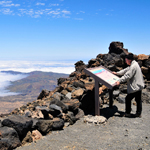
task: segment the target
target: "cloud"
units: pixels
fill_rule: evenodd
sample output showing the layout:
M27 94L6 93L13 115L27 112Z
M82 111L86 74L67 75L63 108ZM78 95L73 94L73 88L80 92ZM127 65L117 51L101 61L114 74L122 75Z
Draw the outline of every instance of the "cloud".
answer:
M4 8L6 9L2 9L1 12L4 14L10 14L8 15L13 14L13 11L8 8Z
M0 5L3 7L13 7L11 6L17 7L21 5L19 4L15 4L11 2L13 1L0 1Z
M62 13L67 14L71 14L71 12L66 10L62 10Z
M49 72L64 73L69 74L75 70L74 67L74 62L56 62L52 61L54 62L38 61L0 61L0 71L6 71L10 70L22 72L27 73L33 71L40 71Z
M40 2L36 3L36 5L39 5L44 6L46 4L44 3L38 3Z
M50 61L12 61L8 61L4 60L3 62L1 59L0 63L0 96L17 95L18 93L9 92L9 91L5 89L5 88L11 84L10 80L11 81L15 81L26 77L27 75L22 74L12 75L14 74L2 73L1 71L8 71L13 70L11 71L16 71L24 73L28 73L34 71L52 72L59 73L64 73L69 74L75 71L74 64L76 62L64 61L56 61L58 62L53 61L49 62Z
M4 1L0 1L0 13L6 15L17 15L21 17L26 15L31 17L34 18L38 18L44 16L48 17L48 19L50 15L53 18L70 18L72 14L70 10L64 9L62 4L60 5L59 3L63 3L63 1L58 1L60 2L58 3L50 3L47 1L41 1L41 0L33 2L34 1L18 1L21 3L14 3L14 1L12 0L13 1L2 0Z
M55 6L59 6L59 4L51 4L49 5L50 7Z
M23 74L19 74L13 75L15 74L4 73L0 72L0 96L3 96L16 95L20 93L10 92L7 90L6 91L6 87L7 87L12 84L11 83L10 81L14 81L19 80L28 76Z

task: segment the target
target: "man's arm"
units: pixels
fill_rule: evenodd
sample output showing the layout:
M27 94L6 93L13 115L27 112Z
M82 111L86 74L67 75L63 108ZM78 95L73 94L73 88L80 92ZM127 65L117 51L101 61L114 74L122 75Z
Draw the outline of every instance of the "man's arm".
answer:
M131 66L129 69L119 80L120 84L122 82L124 82L132 78L134 75L136 71L136 69L135 68Z
M128 67L124 69L117 72L116 71L116 75L123 75L131 68Z

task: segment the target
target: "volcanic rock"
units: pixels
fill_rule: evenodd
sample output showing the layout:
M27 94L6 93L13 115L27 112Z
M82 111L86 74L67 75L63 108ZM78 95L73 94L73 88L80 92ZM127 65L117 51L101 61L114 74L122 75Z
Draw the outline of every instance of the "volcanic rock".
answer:
M13 128L16 130L19 136L20 140L22 140L26 135L29 130L30 132L33 122L32 120L26 117L17 115L12 115L2 121L2 125L5 126Z
M12 128L4 126L5 127L0 127L0 149L3 150L10 150L14 149L19 146L21 146L21 142L20 142L18 134L14 128Z

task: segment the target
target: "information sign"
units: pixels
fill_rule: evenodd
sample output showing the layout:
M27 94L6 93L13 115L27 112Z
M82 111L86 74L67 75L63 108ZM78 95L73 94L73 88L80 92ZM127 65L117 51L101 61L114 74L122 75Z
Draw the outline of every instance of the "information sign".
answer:
M90 68L86 68L84 69L85 73L89 74L89 75L95 79L95 115L100 115L99 106L99 82L103 84L107 87L109 88L109 107L112 107L113 101L112 97L113 97L112 91L113 93L113 88L116 84L116 83L119 79L119 77L115 75L109 70L103 66L98 66L100 67Z
M112 89L116 84L116 83L119 79L119 77L115 75L109 70L103 66L99 66L101 67L89 68L87 68L84 70L85 72L86 73L93 77L93 78L97 80L106 86L110 89Z

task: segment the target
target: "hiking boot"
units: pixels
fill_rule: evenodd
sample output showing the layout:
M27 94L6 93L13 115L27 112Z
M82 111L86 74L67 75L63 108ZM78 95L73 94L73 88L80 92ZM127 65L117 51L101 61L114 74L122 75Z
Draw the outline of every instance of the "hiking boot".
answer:
M136 112L135 117L137 117L141 118L142 117L141 114L137 114Z
M129 113L130 114L126 113L125 112L124 117L131 117L131 114Z

